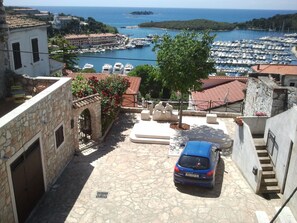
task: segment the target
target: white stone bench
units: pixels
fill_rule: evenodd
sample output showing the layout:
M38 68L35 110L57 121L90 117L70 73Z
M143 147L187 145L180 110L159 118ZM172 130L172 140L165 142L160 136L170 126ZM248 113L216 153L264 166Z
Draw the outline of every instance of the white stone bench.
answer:
M141 120L150 120L150 110L143 110L141 113Z
M207 114L206 117L206 122L209 124L217 124L217 115L215 114Z

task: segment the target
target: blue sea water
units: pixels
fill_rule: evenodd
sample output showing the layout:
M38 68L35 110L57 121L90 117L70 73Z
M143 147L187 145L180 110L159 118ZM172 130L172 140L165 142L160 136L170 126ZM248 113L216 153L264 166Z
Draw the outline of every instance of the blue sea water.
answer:
M288 14L297 13L297 10L249 10L227 9L185 9L163 8L131 8L109 7L62 7L44 6L42 7L33 7L42 10L49 11L52 13L60 13L69 14L86 18L88 17L92 17L98 21L108 24L117 28L120 33L134 37L145 37L149 34L156 34L161 35L167 32L168 33L174 35L179 31L150 28L143 28L127 29L121 27L131 26L135 26L143 22L175 20L206 19L224 22L242 22L254 19L255 18L266 18L271 17L277 14ZM93 64L95 69L100 72L104 63L114 64L115 62L130 63L136 66L142 64L155 64L156 55L152 50L152 46L139 49L106 51L105 53L88 54L84 54L79 57L79 66L83 67L84 63L89 63ZM276 32L257 31L243 30L232 30L234 31L220 32L215 32L216 36L215 40L229 41L247 39L257 39L264 36L282 36L284 33ZM153 12L155 14L149 15L131 15L130 12L135 11L144 11L144 10Z

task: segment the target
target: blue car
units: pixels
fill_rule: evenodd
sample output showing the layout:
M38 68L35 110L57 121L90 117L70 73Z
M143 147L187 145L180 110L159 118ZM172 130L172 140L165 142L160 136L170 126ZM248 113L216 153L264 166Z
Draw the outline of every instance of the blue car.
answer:
M206 187L213 188L215 184L215 175L218 163L220 159L220 149L213 144L209 142L203 141L189 141L186 145L181 154L174 168L174 182L176 185L181 184L185 184L196 185Z

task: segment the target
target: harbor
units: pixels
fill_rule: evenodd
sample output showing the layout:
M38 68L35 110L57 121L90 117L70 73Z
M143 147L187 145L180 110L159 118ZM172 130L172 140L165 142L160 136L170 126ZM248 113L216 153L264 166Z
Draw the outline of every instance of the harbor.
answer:
M293 52L294 48L297 44L297 35L291 34L289 36L286 34L279 37L272 37L266 36L251 40L218 41L215 41L212 45L210 59L215 62L216 73L223 74L229 76L236 76L245 75L248 73L252 72L251 66L258 64L297 64L296 57ZM148 56L156 58L152 49L151 38L132 38L126 37L125 41L121 41L118 45L93 48L82 49L78 52L80 55L97 56L102 61L106 55L108 57L113 50L115 52L112 54L120 59L131 60L127 62L136 66L142 64L148 64L145 60ZM135 50L137 51L137 55L142 54L144 61L138 65L139 60L132 60L140 58L125 57L121 57L118 51L122 51L121 55L128 55ZM149 64L155 64L155 61L151 60ZM97 72L101 72L101 68L97 68ZM105 57L106 63L109 63Z
M297 40L296 36L292 36L276 37L262 37L256 40L247 40L225 41L215 41L212 46L211 54L211 58L215 63L215 67L217 71L224 73L229 76L237 76L246 74L251 72L251 66L258 64L296 64L296 56L292 52L293 47L297 44Z

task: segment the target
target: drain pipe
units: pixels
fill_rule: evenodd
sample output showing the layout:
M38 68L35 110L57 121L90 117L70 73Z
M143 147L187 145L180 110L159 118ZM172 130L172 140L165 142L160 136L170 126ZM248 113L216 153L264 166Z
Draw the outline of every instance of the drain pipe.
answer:
M270 222L271 223L273 223L281 212L282 210L290 200L297 190L297 186L293 191L292 193L285 202L282 206L278 211Z

